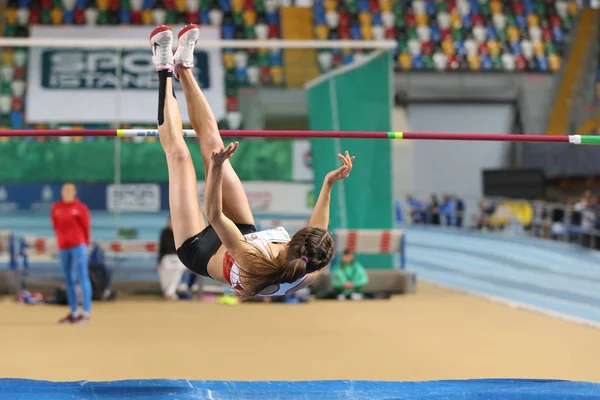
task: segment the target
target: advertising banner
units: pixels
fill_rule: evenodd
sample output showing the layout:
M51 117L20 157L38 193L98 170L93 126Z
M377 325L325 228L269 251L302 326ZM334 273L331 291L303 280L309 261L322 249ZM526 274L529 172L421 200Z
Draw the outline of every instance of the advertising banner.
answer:
M149 46L141 49L89 48L30 48L28 75L27 123L156 123L158 77L151 59L152 54ZM219 49L199 49L195 55L194 73L218 120L225 118L224 81L223 68ZM146 39L150 32L147 27L129 26L125 29L118 27L103 27L99 26L73 27L31 26L31 38L83 39L90 38L115 39ZM220 33L217 27L202 27L199 41L219 39ZM180 84L176 82L175 88L184 122L188 122L185 101ZM175 36L180 27L174 27Z
M122 184L124 185L80 183L76 185L79 199L92 211L125 212L150 212L169 211L169 189L168 184ZM254 215L300 216L309 216L312 212L314 201L312 184L283 182L249 182L244 185ZM4 214L16 212L38 212L49 213L53 203L60 200L61 183L46 183L4 184L0 183L0 214ZM204 182L198 182L198 192L200 203L204 206Z

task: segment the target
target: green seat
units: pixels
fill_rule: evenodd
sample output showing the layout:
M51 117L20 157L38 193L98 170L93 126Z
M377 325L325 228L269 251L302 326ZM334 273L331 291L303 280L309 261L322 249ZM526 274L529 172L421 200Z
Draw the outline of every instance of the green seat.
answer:
M247 39L256 39L256 35L254 26L245 26L244 29L245 35Z
M166 12L165 19L165 24L168 25L176 24L177 22L177 11L175 10L170 10Z
M424 55L422 58L423 65L424 69L431 70L435 67L434 66L432 55Z
M499 71L500 71L504 69L500 54L495 56L491 56L492 65L494 70Z
M464 40L464 34L462 29L460 28L456 28L452 29L452 37L454 41Z
M408 53L408 45L407 40L398 40L398 53Z

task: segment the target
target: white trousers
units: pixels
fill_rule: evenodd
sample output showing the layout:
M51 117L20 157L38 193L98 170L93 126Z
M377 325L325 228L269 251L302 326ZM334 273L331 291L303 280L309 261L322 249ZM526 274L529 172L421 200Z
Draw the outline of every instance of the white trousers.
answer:
M186 267L181 262L176 254L163 256L158 269L159 277L161 288L165 297L172 297L176 295L177 288L181 281L182 277L186 270Z

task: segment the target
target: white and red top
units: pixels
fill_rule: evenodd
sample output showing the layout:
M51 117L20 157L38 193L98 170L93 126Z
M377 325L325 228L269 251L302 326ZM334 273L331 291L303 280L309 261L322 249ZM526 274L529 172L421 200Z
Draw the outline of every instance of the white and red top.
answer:
M245 235L246 241L255 246L268 255L270 255L269 250L268 243L287 243L291 240L287 231L282 227L278 227L274 229L270 229ZM240 278L240 267L227 251L226 251L223 262L223 271L225 279L235 292L243 288ZM307 275L292 283L277 283L266 288L258 295L263 297L274 296L282 296L291 292L295 289L305 280Z

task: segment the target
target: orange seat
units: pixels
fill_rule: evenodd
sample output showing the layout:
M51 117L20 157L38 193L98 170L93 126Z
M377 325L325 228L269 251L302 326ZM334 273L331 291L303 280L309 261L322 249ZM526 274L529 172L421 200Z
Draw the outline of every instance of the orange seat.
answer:
M283 83L283 69L280 67L272 67L270 70L271 79L273 84L279 85Z
M460 29L462 26L462 21L461 17L458 13L454 12L450 14L450 23L452 28L456 29Z
M503 12L503 5L501 1L499 0L493 0L490 3L490 7L493 15L494 14L502 14Z
M255 25L257 17L256 12L255 10L248 10L244 11L243 16L245 26L251 27Z
M175 0L175 4L176 10L180 13L186 12L187 10L187 1L185 0Z
M507 37L510 42L515 42L519 41L520 36L518 27L513 26L511 26L506 29Z
M490 55L495 56L499 55L500 53L500 45L498 41L494 40L491 40L487 42L487 47L490 54Z
M381 12L388 12L392 11L392 1L388 0L380 0L379 4L380 6Z
M373 29L371 25L362 25L361 28L361 35L363 40L372 40L373 38Z
M16 25L17 23L17 11L16 9L11 7L12 8L7 8L5 12L5 24L8 25Z
M55 8L51 12L51 18L52 24L57 25L58 25L62 24L63 20L63 11L64 10Z
M235 67L235 63L234 54L229 52L226 52L222 54L223 63L226 69L231 69Z
M417 26L428 26L428 15L426 14L416 14L415 17L416 22Z
M557 72L560 70L561 66L561 57L556 54L549 54L548 59L549 67L552 72Z
M107 11L109 6L109 0L97 0L96 3L96 7L98 11Z
M472 54L467 56L467 59L470 70L475 71L479 71L481 67L481 62L480 58L478 54Z
M324 25L319 25L315 27L315 32L317 39L323 40L327 40L328 39L329 31L328 27Z
M243 8L243 0L231 0L232 11L235 12L242 12Z
M450 39L445 39L447 40L442 41L442 48L444 52L447 56L453 55L455 54L455 50L454 41Z
M527 22L529 27L535 27L539 26L539 16L535 14L529 14L527 17Z
M366 12L361 12L359 15L359 21L361 26L368 25L372 25L372 14L369 12L368 12L364 11Z
M326 12L333 11L337 10L337 6L338 4L337 0L326 0L325 3L325 8Z
M144 10L141 15L142 19L142 23L145 25L152 25L153 23L153 15L152 10Z
M533 47L534 55L537 56L543 56L545 53L545 46L543 42L539 41L535 41L534 43L533 41Z
M402 53L398 55L398 60L401 68L406 71L410 70L412 66L412 57L410 54L406 53Z

